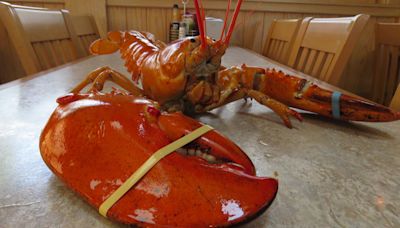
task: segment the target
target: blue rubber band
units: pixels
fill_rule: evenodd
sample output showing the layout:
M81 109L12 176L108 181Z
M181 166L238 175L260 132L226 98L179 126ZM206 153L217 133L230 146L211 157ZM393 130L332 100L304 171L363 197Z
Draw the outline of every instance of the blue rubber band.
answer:
M332 93L332 114L335 119L340 119L341 115L340 114L340 98L342 94L340 92L336 92L336 91Z

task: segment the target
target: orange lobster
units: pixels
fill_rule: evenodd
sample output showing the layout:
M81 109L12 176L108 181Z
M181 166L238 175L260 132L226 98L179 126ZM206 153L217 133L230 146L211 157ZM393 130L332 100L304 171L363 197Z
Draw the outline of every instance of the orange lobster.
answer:
M276 112L283 120L287 127L291 127L290 116L302 120L301 115L288 107L294 107L345 120L378 121L400 120L400 113L380 105L323 89L305 80L273 70L243 65L238 67L225 68L221 66L221 59L228 45L242 1L238 1L227 35L216 42L206 37L203 25L204 12L194 0L199 24L200 36L183 39L167 45L154 39L150 33L133 31L127 32L110 32L108 38L95 41L90 48L93 54L106 54L120 50L134 81L141 80L141 89L121 74L107 67L99 68L91 73L68 95L57 99L59 105L51 117L41 135L40 148L43 159L52 171L93 206L98 208L156 151L198 128L201 124L179 112L190 113L205 112L242 98L252 98ZM106 212L106 216L121 222L143 226L180 226L187 227L210 226L225 226L241 223L259 214L271 204L277 194L278 182L272 178L256 177L254 165L239 147L215 131L211 131L161 160L115 204ZM111 80L127 91L115 90L109 93L101 93L105 80ZM92 82L88 93L81 93L82 89Z
M392 121L400 119L400 113L378 104L321 88L307 80L279 72L272 69L242 65L229 68L221 67L221 58L224 54L229 42L242 1L239 0L236 7L227 35L219 40L215 41L205 36L203 25L204 18L196 0L195 4L199 23L200 36L183 39L167 45L155 40L152 34L137 31L121 32L110 32L107 38L98 40L91 45L90 50L93 54L108 54L119 50L127 68L136 83L140 78L143 90L137 87L127 80L123 84L128 90L137 95L145 96L159 102L164 110L171 112L176 111L182 111L188 114L205 112L242 98L252 98L271 109L278 114L287 126L291 128L290 115L302 121L301 115L288 107L297 108L317 113L324 116L337 118L342 120L365 121L375 122ZM73 91L76 92L92 81L98 80L99 74L117 81L123 76L107 68L98 70L89 75L85 81Z

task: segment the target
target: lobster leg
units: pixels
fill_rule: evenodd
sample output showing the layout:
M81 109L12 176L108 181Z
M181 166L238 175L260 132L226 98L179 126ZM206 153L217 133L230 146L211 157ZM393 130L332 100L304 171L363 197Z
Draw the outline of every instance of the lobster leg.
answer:
M87 75L83 81L74 88L71 92L73 93L77 93L79 92L90 83L94 83L93 84L89 91L95 90L100 91L103 89L104 83L108 80L112 81L134 95L139 96L143 94L143 91L135 85L128 79L120 73L108 67L100 67Z
M253 98L261 104L262 104L268 107L281 117L285 124L288 128L292 128L292 126L289 117L292 116L301 121L303 120L302 116L297 112L289 108L289 107L282 103L276 100L271 98L265 94L261 92L254 90L249 90L247 94L249 97Z
M226 104L240 99L249 97L254 99L261 104L269 108L275 112L281 118L284 123L288 128L292 128L291 122L289 118L290 116L294 117L300 121L304 120L301 115L284 104L276 100L271 98L265 94L255 90L250 90L243 88L234 92L229 93L230 96L221 96L219 102L210 105L204 108L207 111L222 106Z
M203 112L211 110L236 100L249 97L254 99L263 105L268 107L276 113L283 121L288 128L292 127L289 117L294 117L300 121L302 121L301 115L284 104L276 100L261 92L243 86L242 77L243 72L240 68L232 67L232 68L221 70L217 76L216 85L211 85L202 81L192 88L193 89L186 94L191 103L196 104L196 112ZM212 99L211 103L205 106L200 105L205 97L217 97L217 100ZM209 89L211 94L207 93L207 87L213 87L214 89ZM214 93L218 93L218 95L214 96ZM209 98L205 100L210 100Z
M345 120L359 121L378 122L392 121L400 119L400 113L382 105L356 97L324 89L320 87L308 80L285 74L283 72L272 69L266 69L255 67L250 67L243 65L239 68L242 72L241 79L244 87L253 89L261 92L289 106L317 113L324 116Z

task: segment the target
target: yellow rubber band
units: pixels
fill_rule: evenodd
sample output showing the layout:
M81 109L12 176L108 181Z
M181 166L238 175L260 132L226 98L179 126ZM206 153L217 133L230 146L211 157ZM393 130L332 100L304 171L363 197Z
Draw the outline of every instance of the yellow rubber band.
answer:
M207 125L203 125L203 126L197 129L192 132L160 149L151 156L149 157L147 161L142 164L120 187L115 191L100 205L99 209L99 213L105 217L107 217L107 213L110 208L128 191L153 167L164 157L178 149L194 140L204 134L213 129L213 128Z

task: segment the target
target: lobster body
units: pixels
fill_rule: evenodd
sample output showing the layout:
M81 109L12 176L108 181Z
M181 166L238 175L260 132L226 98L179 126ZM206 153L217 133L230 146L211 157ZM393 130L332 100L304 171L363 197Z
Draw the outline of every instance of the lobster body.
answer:
M154 152L185 134L201 126L199 122L177 113L172 114L155 112L159 104L149 100L128 95L102 94L89 94L69 95L59 99L59 105L49 120L41 136L40 148L43 159L52 171L80 195L96 208L151 156ZM216 131L210 131L189 146L187 150L195 150L198 155L173 153L164 158L152 169L109 210L107 217L124 223L145 226L181 226L186 227L211 226L223 226L240 222L249 219L267 207L275 197L278 185L275 179L256 177L253 164L241 149Z

